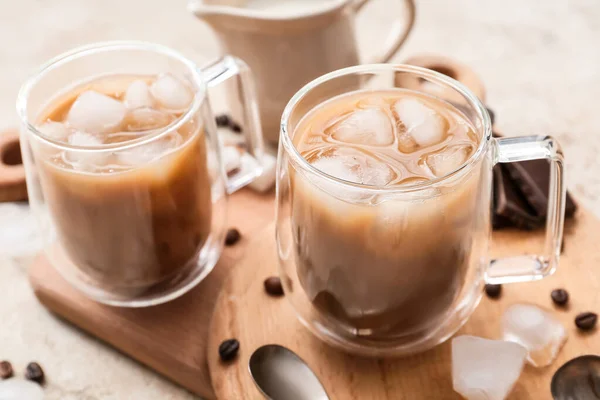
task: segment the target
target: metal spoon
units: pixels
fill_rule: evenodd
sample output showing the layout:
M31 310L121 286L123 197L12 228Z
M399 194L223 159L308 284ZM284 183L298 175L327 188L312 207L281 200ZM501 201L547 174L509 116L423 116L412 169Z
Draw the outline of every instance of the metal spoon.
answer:
M249 361L249 371L256 385L266 398L272 400L330 400L324 388L314 373L302 359L292 351L280 345L265 345L254 351Z
M577 400L581 399L590 400L600 399L600 357L595 355L585 355L571 360L566 363L557 370L554 375L551 382L551 392L554 400Z

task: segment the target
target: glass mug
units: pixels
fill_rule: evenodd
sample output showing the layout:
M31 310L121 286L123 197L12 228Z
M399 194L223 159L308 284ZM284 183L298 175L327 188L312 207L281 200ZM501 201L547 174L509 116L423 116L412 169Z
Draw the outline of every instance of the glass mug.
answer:
M21 144L31 207L38 217L47 246L45 253L52 265L75 287L94 300L110 305L136 307L158 304L180 296L196 285L212 270L222 251L226 228L227 194L239 189L260 175L263 144L253 81L247 66L241 60L228 56L200 70L193 62L169 48L145 42L107 42L79 48L51 60L23 85L17 100L17 110L21 120ZM63 94L83 83L93 85L95 78L125 75L154 76L168 73L186 83L190 92L191 103L168 126L144 132L138 138L91 147L58 140L40 131L41 116ZM239 101L244 109L245 140L249 157L247 166L233 175L226 176L214 117L207 96L207 89L230 79L236 79L242 94Z
M552 137L533 136L493 139L490 118L481 102L460 83L435 71L407 65L376 64L342 69L323 76L306 85L289 102L282 116L277 177L277 208L276 237L280 274L286 295L302 323L319 338L332 345L352 353L374 356L403 355L423 351L447 340L465 323L480 301L485 283L495 284L536 280L553 273L558 263L563 230L565 189L562 151ZM479 139L478 147L460 168L439 178L404 186L373 186L349 182L326 174L307 162L296 149L293 139L300 121L311 110L332 98L358 90L394 90L390 80L392 74L405 76L396 82L423 81L428 94L439 93L439 98L459 110L472 125ZM551 174L545 252L538 256L520 256L490 260L492 168L495 164L529 160L546 158L551 164Z

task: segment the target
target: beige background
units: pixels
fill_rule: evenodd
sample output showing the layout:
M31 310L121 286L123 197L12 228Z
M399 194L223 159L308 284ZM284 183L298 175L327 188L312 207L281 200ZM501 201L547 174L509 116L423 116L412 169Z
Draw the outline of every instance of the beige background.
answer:
M416 29L396 60L421 52L441 53L457 58L472 66L481 75L488 89L488 103L497 112L499 128L507 134L552 134L561 141L567 157L567 177L570 188L579 201L600 216L600 131L600 108L596 97L600 94L600 4L597 0L451 0L417 0L419 8ZM120 354L55 318L39 305L29 289L24 268L35 246L18 245L10 241L31 235L27 211L4 205L0 209L0 293L0 359L10 359L20 372L29 360L37 359L45 367L50 381L47 391L48 399L190 399L194 397ZM142 39L172 46L201 64L219 54L218 47L209 29L186 12L184 0L0 0L0 128L16 126L14 102L20 84L43 61L75 46L96 41L116 39ZM393 0L375 0L376 6L369 8L358 24L367 31L359 41L368 48L380 43L381 27L398 8Z

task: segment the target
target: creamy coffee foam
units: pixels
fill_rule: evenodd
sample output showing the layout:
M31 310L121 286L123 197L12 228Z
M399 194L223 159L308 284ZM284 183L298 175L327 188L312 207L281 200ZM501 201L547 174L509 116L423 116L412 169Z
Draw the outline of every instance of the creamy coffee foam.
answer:
M395 337L417 333L440 321L449 313L463 286L472 259L473 231L480 228L485 213L478 212L482 194L479 174L473 173L452 185L430 188L410 195L372 194L359 188L336 183L308 172L292 171L292 223L296 248L297 273L303 288L321 314L340 323L356 334L374 337ZM460 168L477 149L478 139L471 124L456 108L441 100L410 91L398 89L385 91L359 91L335 98L310 111L295 129L293 141L300 154L317 169L340 180L380 188L405 187L444 177Z

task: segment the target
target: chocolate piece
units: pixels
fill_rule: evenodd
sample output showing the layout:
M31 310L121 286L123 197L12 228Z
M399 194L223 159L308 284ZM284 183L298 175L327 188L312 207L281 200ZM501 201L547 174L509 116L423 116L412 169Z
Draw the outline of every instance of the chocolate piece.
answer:
M496 165L493 170L494 182L494 213L496 217L502 218L504 222L508 221L517 228L529 230L543 226L543 219L536 215L534 211L526 201L522 194L509 178L507 174L503 169L503 165Z
M545 220L547 214L549 183L550 185L550 165L548 160L532 160L515 163L502 164L506 171L510 176L514 182L518 185L527 201L534 210L537 215ZM573 216L577 208L575 202L567 192L565 208L565 217L569 218Z
M0 379L2 380L7 379L12 377L14 373L13 370L12 364L8 361L1 361L0 364Z
M495 299L500 297L502 290L502 286L499 284L486 284L485 287L485 291L488 297L491 298Z
M564 306L568 303L569 297L569 295L567 291L561 288L562 289L556 289L551 292L551 297L554 303L559 306Z
M237 339L230 339L223 341L220 345L218 350L221 360L226 362L234 359L237 355L239 351L240 344Z
M40 384L43 384L45 377L44 372L40 365L36 362L30 362L26 367L25 374L25 378L32 381L36 382Z
M598 317L596 313L590 312L585 312L577 315L575 319L575 323L578 329L586 331L591 330L596 326Z
M269 295L274 296L280 296L284 295L284 293L281 281L279 277L273 276L268 278L264 281L264 286L265 290Z

